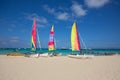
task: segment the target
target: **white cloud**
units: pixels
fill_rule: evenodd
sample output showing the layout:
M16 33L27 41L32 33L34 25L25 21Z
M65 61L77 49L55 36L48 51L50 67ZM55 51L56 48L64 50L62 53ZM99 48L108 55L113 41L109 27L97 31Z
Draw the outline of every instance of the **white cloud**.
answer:
M39 27L43 28L47 25L43 24L37 24L37 27Z
M11 37L7 38L4 38L0 39L0 44L5 44L12 43L16 43L20 41L20 38L18 37Z
M65 12L63 13L58 13L56 16L57 19L62 20L68 20L69 16L69 14Z
M3 48L14 48L19 47L17 48L23 47L21 48L26 47L30 47L28 46L28 42L25 41L27 40L23 40L19 37L15 36L10 36L12 37L6 37L0 38L0 47ZM29 43L29 44L30 44L31 43Z
M76 17L84 16L88 13L85 12L88 12L84 9L83 9L82 5L79 4L75 2L73 2L73 4L71 8L71 9L73 13Z
M48 7L48 5L44 5L43 7L48 13L55 14L55 9L53 8Z
M48 23L47 19L45 17L41 16L37 15L39 14L33 13L32 14L28 14L26 15L26 19L33 20L34 18L35 17L36 17L36 21L40 23L44 24Z
M12 28L8 28L8 31L11 32L14 30Z
M99 8L103 6L109 2L111 0L85 0L85 4L90 8Z
M12 39L19 39L19 37L15 36L13 37L10 38Z
M85 16L87 14L87 10L83 9L83 6L79 4L78 3L73 1L73 4L69 7L71 8L67 8L62 6L63 7L58 7L57 9L55 8L51 8L47 5L45 5L43 6L44 10L46 10L49 14L53 15L56 19L60 20L64 20L64 21L69 19L70 17L70 16L74 15L74 17L80 18L78 17Z
M10 42L17 43L15 42L19 42L19 40L15 39L11 39Z
M8 43L6 42L1 42L1 44L6 45Z
M45 5L42 7L49 13L53 15L59 20L68 20L69 16L69 14L68 13L64 11L65 12L59 11L58 11L54 8L50 8L49 6Z
M26 18L27 19L33 21L34 17L36 18L37 24L38 27L46 27L47 23L48 25L48 20L44 17L43 16L39 16L39 15L35 13L29 14L24 13L24 14ZM41 25L42 25L43 26L41 26Z
M20 37L11 37L10 40L10 42L15 43L20 41L19 38Z
M48 23L47 19L43 17L37 17L36 20L41 23L45 24Z

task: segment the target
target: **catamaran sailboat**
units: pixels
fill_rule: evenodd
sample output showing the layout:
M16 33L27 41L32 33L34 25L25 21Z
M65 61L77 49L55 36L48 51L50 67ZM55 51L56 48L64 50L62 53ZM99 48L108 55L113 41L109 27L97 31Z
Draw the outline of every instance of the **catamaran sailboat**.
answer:
M34 18L32 30L31 45L31 50L30 54L27 54L28 57L39 57L39 53L36 52L37 42L37 35L36 22L36 18Z
M40 56L50 56L48 55L52 56L54 52L55 48L54 37L54 26L53 24L50 32L50 33L48 45L48 48L49 52L47 53L40 54Z
M71 46L72 52L77 51L82 52L79 50L81 50L79 37L77 28L76 23L75 21L72 27L71 34ZM75 54L70 54L72 55L68 55L68 57L75 58L86 58L93 57L93 55L87 55L83 54L85 55Z

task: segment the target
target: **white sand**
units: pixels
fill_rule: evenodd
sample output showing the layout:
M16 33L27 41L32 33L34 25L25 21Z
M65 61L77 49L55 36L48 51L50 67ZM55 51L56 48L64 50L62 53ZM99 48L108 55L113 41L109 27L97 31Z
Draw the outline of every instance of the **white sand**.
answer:
M91 59L76 59L65 57L47 57L49 58L42 57L36 58L18 57L17 55L17 57L1 55L0 58L0 80L120 80L120 57L119 55L111 56L103 56L95 57Z

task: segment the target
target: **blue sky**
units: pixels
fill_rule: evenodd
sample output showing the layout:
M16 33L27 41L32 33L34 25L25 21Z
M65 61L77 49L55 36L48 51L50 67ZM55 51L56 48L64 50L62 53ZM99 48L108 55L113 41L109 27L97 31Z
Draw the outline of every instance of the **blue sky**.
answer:
M56 26L55 27L55 34L56 44L57 48L70 48L70 38L71 28L74 21L78 22L77 23L78 30L80 35L80 39L83 39L84 43L85 43L87 48L120 48L120 1L118 0L0 0L0 48L29 48L30 46L31 32L33 22L33 18L36 17L37 19L37 26L40 39L41 45L43 48L47 48L49 36L49 33L52 25ZM81 40L81 48L85 48Z

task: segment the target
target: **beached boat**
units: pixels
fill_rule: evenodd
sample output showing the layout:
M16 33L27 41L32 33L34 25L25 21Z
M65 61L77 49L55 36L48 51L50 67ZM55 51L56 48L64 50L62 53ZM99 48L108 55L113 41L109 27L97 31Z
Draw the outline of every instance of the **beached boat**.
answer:
M31 52L27 54L26 55L26 56L31 57L39 57L39 55L36 51L37 41L37 35L36 22L36 18L34 18L32 29L32 33L31 42Z
M25 54L15 53L10 53L5 55L9 56L25 56Z
M49 37L48 45L49 55L52 56L54 55L55 45L55 44L54 40L55 42L54 37L54 25L52 25L52 26Z
M54 26L53 24L50 32L50 33L48 45L49 55L52 56L59 56L60 54L56 52L55 53L56 47L56 43L54 35Z
M31 44L31 52L23 54L20 53L18 54L19 53L15 54L17 53L7 54L7 56L20 56L33 57L38 57L39 55L40 54L36 53L36 45L37 43L36 38L37 40L36 36L37 38L36 33L37 33L36 26L36 18L34 18L32 30Z
M52 56L55 49L54 36L54 26L53 24L50 32L50 33L48 45L48 50L50 51L42 54L39 55L44 57L47 56Z
M77 28L76 23L75 21L72 27L71 34L71 47L73 54L68 55L68 57L75 58L86 58L93 57L93 55L85 55L87 54L81 55L80 53L81 53L80 49L81 50L79 37ZM76 51L79 52L79 54L75 54Z

